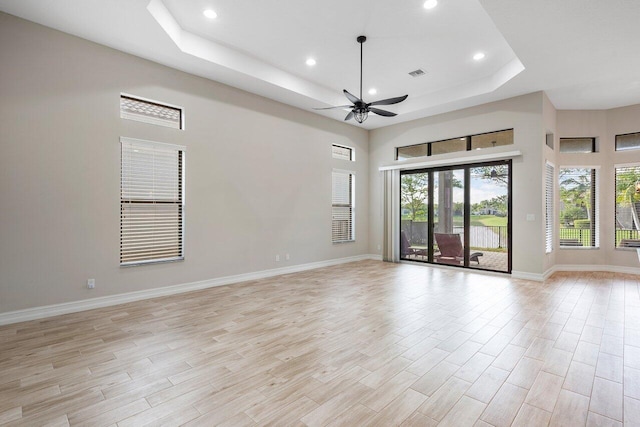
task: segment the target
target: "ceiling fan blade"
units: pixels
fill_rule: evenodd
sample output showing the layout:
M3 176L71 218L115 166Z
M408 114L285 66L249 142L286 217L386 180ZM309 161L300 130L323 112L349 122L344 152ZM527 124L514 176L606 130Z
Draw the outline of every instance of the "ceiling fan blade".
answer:
M390 105L402 102L403 101L409 96L407 95L406 95L398 97L392 98L376 101L373 102L368 104L369 106L376 105Z
M376 108L369 108L369 111L381 116L392 117L397 115L398 114L389 111L383 110Z
M346 97L353 103L361 102L361 100L349 92L345 89L343 91Z
M354 116L353 110L352 112L351 110L345 118L344 121L347 121L353 118Z
M321 108L314 108L314 110L323 110L336 109L353 108L353 105L343 105L341 106L337 106Z

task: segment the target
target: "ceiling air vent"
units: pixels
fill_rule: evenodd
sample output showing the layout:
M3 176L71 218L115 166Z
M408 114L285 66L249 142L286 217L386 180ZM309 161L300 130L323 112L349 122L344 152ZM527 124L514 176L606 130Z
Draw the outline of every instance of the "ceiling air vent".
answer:
M411 75L413 77L418 77L423 75L427 73L425 71L421 69L417 69L417 70L412 71L407 74Z

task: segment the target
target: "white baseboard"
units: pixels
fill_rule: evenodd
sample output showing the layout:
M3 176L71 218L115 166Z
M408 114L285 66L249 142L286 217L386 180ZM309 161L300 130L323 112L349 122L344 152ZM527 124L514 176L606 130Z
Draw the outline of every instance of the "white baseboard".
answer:
M279 268L223 277L207 280L126 293L71 302L31 308L3 313L0 313L0 325L4 325L45 318L53 316L77 312L121 304L141 300L187 292L265 278L342 264L369 259L376 260L382 260L381 255L368 254L362 255L316 262Z

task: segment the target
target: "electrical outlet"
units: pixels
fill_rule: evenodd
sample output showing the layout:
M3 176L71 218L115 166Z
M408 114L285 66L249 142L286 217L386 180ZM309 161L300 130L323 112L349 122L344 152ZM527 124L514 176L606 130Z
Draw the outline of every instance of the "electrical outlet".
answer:
M290 255L288 252L285 256L286 261L287 260L290 260Z
M381 245L377 245L377 250L380 251L381 249Z
M275 261L278 262L280 261L280 256L278 255L275 256Z
M95 279L92 278L87 280L87 288L90 289L94 289L95 287Z

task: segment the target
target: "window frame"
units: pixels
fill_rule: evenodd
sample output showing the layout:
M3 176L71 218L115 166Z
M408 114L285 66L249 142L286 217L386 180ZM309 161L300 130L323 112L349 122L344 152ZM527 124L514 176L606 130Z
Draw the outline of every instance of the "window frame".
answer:
M614 233L613 242L615 250L628 251L633 251L637 250L640 246L619 246L617 240L617 232L618 212L617 191L618 171L619 169L636 168L640 169L640 162L633 162L635 163L621 164L614 164L613 166L614 178L613 176L614 186ZM640 230L635 230L636 234L640 235ZM630 240L637 240L635 239L627 239ZM634 231L633 229L628 231Z
M559 137L559 152L563 154L586 154L597 153L596 137ZM590 142L590 151L562 151L563 141L565 140L584 140Z
M600 166L588 165L562 165L558 167L557 180L558 190L556 198L560 204L561 191L562 187L560 182L561 172L564 169L587 169L591 170L590 176L590 193L589 197L591 202L591 216L593 219L589 229L591 233L589 246L569 244L562 245L561 230L562 226L558 228L558 247L562 250L595 250L600 249L600 238L599 233L600 223L599 200L599 196ZM557 213L559 224L561 224L560 216L563 210L559 209Z
M185 158L186 146L171 144L125 137L120 137L121 151L120 165L121 169L120 180L120 266L125 267L182 261L185 259ZM179 253L177 256L149 258L145 259L138 259L130 261L123 261L123 242L127 237L123 232L126 207L148 205L150 204L173 205L178 206L178 220L176 228L179 234L177 249ZM177 169L178 176L176 177L177 187L176 189L177 201L173 201L153 199L136 199L129 197L127 198L123 197L124 187L124 158L126 145L145 147L152 150L156 149L159 151L176 151ZM136 148L131 148L134 152Z
M616 152L622 152L629 151L640 150L640 146L636 147L629 148L623 149L618 149L618 138L621 137L631 135L639 135L639 139L640 137L640 131L636 132L632 132L621 134L616 134L614 140L614 148Z
M178 130L185 130L185 111L183 107L164 102L122 92L120 95L119 102L120 100L120 118L154 125L166 127ZM172 126L166 123L162 123L162 119L154 119L151 117L147 117L141 114L130 113L122 110L122 98L125 98L144 103L176 110L180 111L180 118L178 127Z
M353 242L356 240L355 233L355 172L350 170L332 169L332 208L331 219L332 217L331 226L331 240L332 244L337 244ZM350 219L349 217L350 232L346 239L339 239L340 235L335 232L334 222L339 220L334 219L335 213L333 208L344 208L346 207L350 209ZM334 177L336 174L347 175L349 182L349 203L347 204L334 202L336 195L334 191L335 187L334 181Z
M414 144L404 146L394 147L395 154L394 159L397 161L405 161L413 158L424 157L428 157L435 155L449 154L459 152L464 152L481 150L494 147L484 147L473 148L473 138L475 137L510 131L513 133L513 138L511 144L503 144L498 146L515 145L515 132L514 128L508 128L499 130L451 138ZM432 154L432 148L433 144L449 142L455 140L466 141L466 149L462 150L457 150L436 154ZM402 159L399 159L399 150L412 147L418 147L420 146L426 146L427 150L426 156L419 156Z
M355 149L351 147L345 145L337 144L332 144L332 158L339 160L341 160L355 162ZM333 152L334 147L349 150L349 159L346 159L335 155L334 150Z

